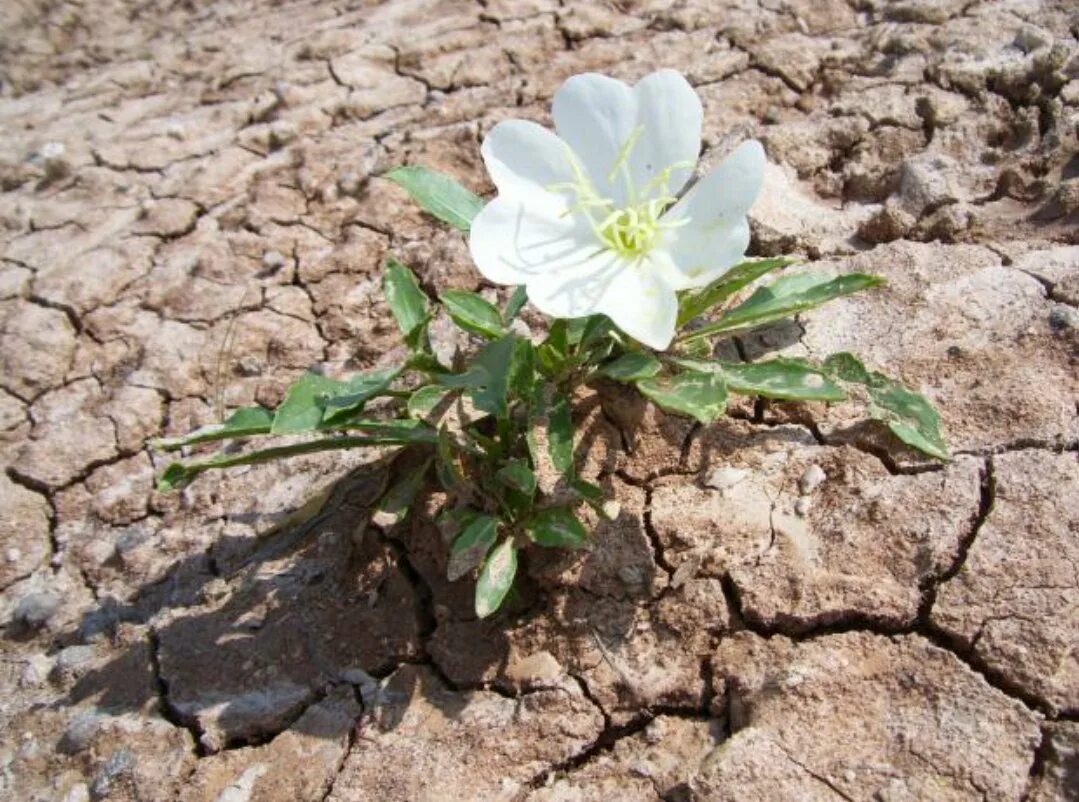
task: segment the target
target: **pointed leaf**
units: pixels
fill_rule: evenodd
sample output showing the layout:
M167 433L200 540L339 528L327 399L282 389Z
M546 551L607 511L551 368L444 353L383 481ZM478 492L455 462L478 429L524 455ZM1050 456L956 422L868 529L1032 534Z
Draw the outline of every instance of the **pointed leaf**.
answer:
M565 507L549 507L536 512L525 525L525 531L530 539L541 546L573 549L585 547L588 542L588 533L586 528L577 518L572 511Z
M536 479L532 470L526 461L518 459L510 459L503 467L499 469L496 475L504 484L530 496L536 491Z
M634 382L642 379L651 378L658 374L661 368L661 363L655 356L646 352L630 352L624 354L616 359L601 366L597 373L602 376L624 382Z
M409 398L407 402L407 412L410 417L420 420L425 420L433 414L454 390L448 387L436 385L427 385L416 390Z
M513 321L528 300L525 285L517 285L508 301L503 315L506 322L508 323Z
M414 165L397 167L387 172L386 177L405 189L424 210L439 219L467 233L474 218L484 206L484 201L448 175L422 166Z
M840 401L847 397L845 392L820 370L799 359L780 358L754 363L738 363L679 358L673 358L672 362L683 367L701 372L714 372L722 375L729 391L737 393L778 399L795 400Z
M490 339L502 336L505 332L501 314L495 306L477 294L461 290L447 290L439 296L452 320L465 331Z
M734 266L706 287L698 291L684 294L679 300L678 328L717 305L725 301L752 282L775 269L781 269L797 261L787 257L774 258L744 262Z
M423 328L428 318L428 298L421 288L412 271L392 257L387 257L383 280L383 287L388 304L401 332L410 348L414 350L418 347Z
M507 401L516 337L510 334L488 344L474 359L470 368L479 371L481 375L480 386L472 391L472 398L477 408L501 418L507 417Z
M423 486L428 470L433 462L429 458L419 468L407 471L392 484L382 497L376 508L376 523L383 527L394 526L406 518Z
M810 272L783 276L770 285L758 288L746 301L723 314L718 320L701 328L686 333L679 338L684 342L723 333L729 333L755 327L799 313L844 295L880 285L884 282L880 277L865 274L848 274L832 278Z
M338 423L361 411L368 400L385 390L389 385L401 372L401 368L382 368L355 375L344 382L340 390L324 397L322 404L324 409L323 422L331 424Z
M851 384L861 385L866 388L869 398L867 413L871 418L884 422L895 435L908 445L940 460L950 460L949 451L939 429L940 418L938 412L924 396L911 390L882 373L870 370L855 356L846 351L829 356L824 363L824 368L835 378Z
M461 578L475 568L481 565L495 542L500 521L492 516L481 514L475 514L464 525L460 533L455 539L450 552L447 569L447 579L451 582Z
M189 445L226 439L269 433L275 413L260 406L238 408L224 422L203 426L182 437L164 438L152 441L153 446L166 450L172 450Z
M715 373L704 373L692 371L687 371L671 377L646 379L638 382L637 387L645 395L661 407L672 412L689 415L706 425L724 413L727 401L727 391L722 377Z
M272 434L290 434L316 431L323 420L325 398L338 393L346 392L345 383L311 372L305 374L288 389L285 399L277 408L271 428Z
M481 571L477 582L475 594L475 613L480 618L486 618L497 610L501 605L513 583L517 569L517 553L511 538L506 538L490 553Z
M159 478L157 485L159 490L169 490L184 486L205 470L261 463L296 455L369 446L410 444L412 440L390 435L371 436L341 436L271 447L238 454L222 453L203 460L170 463Z

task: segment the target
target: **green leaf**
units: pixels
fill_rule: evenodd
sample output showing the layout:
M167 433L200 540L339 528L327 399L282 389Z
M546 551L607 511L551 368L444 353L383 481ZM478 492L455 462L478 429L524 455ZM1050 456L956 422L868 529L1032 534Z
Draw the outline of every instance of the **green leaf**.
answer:
M517 569L517 553L511 538L506 538L490 553L481 571L477 582L475 594L475 613L480 618L486 618L497 610L501 605L513 583Z
M334 427L338 428L361 431L368 435L374 436L391 437L403 443L421 444L428 445L437 443L437 432L422 421L407 419L375 420L363 419L354 419Z
M394 482L378 502L376 512L390 519L388 525L393 526L405 519L413 506L416 498L423 486L428 470L432 463L433 459L428 459L419 468L408 470ZM388 522L378 521L380 525L385 526Z
M769 259L743 262L732 267L706 287L696 292L686 293L680 297L677 324L679 328L710 309L726 300L755 280L773 270L783 268L797 261L787 256Z
M540 370L549 377L553 377L559 373L564 365L568 356L569 343L568 338L568 327L566 319L557 319L551 323L547 338L536 349L536 357Z
M407 345L413 350L418 349L428 318L428 298L419 285L413 272L392 257L387 258L383 281L383 287L387 301Z
M452 320L461 328L471 333L490 339L502 336L505 332L501 314L495 306L477 294L461 290L447 290L441 294L440 298Z
M598 375L624 382L634 382L642 379L651 378L658 374L661 368L660 360L648 352L629 352L602 366L597 371Z
M273 412L260 406L238 408L224 422L203 426L181 437L159 439L152 441L152 445L163 450L173 450L185 446L201 443L268 433L271 427L274 416Z
M472 221L484 205L483 200L446 174L417 165L397 167L387 172L386 177L405 189L422 208L435 217L465 232L469 230Z
M685 368L701 372L713 372L721 374L729 391L736 393L787 400L842 401L848 396L841 388L826 376L823 370L812 366L800 359L780 358L754 363L738 363L679 358L674 358L670 361Z
M835 378L848 383L865 386L869 397L867 414L872 418L884 422L895 435L906 444L940 460L950 460L949 451L939 429L940 418L938 412L924 396L909 389L882 373L868 370L857 357L847 352L830 355L824 362L824 369Z
M706 425L724 413L727 401L727 390L721 376L715 373L704 373L693 371L687 371L668 378L656 377L637 382L638 389L645 395L661 407L672 412L689 415Z
M531 540L541 546L572 549L586 547L588 540L587 529L567 507L550 507L537 511L525 525L525 532Z
M450 394L454 392L452 388L436 385L429 385L418 388L407 400L407 413L412 419L425 420L431 416Z
M553 465L560 473L565 474L572 471L573 465L573 427L569 400L564 394L560 393L548 401L546 412L548 423L548 449Z
M290 434L317 431L323 420L325 399L332 395L346 392L344 383L318 374L309 372L305 374L288 389L285 399L277 408L271 428L272 434Z
M482 514L474 514L464 526L452 545L447 566L447 579L451 582L461 578L475 568L481 565L496 540L498 528L500 521L494 517Z
M522 338L517 338L515 344L510 371L509 390L519 398L527 398L531 396L535 383L535 349L529 340Z
M186 485L198 475L206 470L261 463L296 455L369 446L410 444L415 440L388 435L374 436L341 436L266 448L238 454L222 453L203 460L171 463L158 479L157 486L159 490L169 490Z
M503 316L507 324L515 319L518 314L528 300L525 285L517 285L507 303Z
M810 273L783 276L768 286L758 288L746 301L721 315L718 320L701 328L683 334L680 339L684 342L723 333L729 333L763 325L815 307L833 299L865 289L881 285L884 281L880 277L864 274L848 274L833 278Z
M324 423L334 424L343 421L362 410L367 401L381 392L400 374L402 368L382 368L355 375L344 382L339 392L328 395L323 399L322 404L324 409L323 418Z
M477 408L501 418L505 418L507 414L507 401L516 337L510 334L486 345L475 357L470 367L470 372L474 370L480 372L479 386L472 390L472 399Z
M496 474L497 478L508 486L520 491L525 494L531 496L536 491L536 480L535 475L526 461L519 459L509 459Z
M468 496L468 486L457 459L452 440L447 429L443 427L439 429L436 445L436 458L435 465L436 475L440 483L446 491L461 493Z

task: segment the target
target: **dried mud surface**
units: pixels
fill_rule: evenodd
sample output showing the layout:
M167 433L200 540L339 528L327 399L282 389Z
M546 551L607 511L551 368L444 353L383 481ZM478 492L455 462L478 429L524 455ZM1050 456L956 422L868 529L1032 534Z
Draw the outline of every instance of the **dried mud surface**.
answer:
M1079 15L1066 0L743 0L275 2L15 2L0 7L0 698L0 798L30 800L506 800L560 802L603 800L1076 800L1079 689ZM519 116L547 123L550 95L569 74L596 69L631 81L660 66L683 70L705 100L705 166L750 135L764 142L772 165L753 219L752 254L798 253L820 270L880 272L889 284L728 344L743 359L778 352L819 357L848 348L930 395L957 455L947 466L927 463L842 406L733 403L729 416L705 429L655 411L622 389L600 386L579 398L580 459L622 504L618 520L596 524L596 548L583 555L543 554L529 559L520 604L492 621L473 618L469 582L447 583L433 493L405 526L382 530L368 513L388 474L386 454L307 458L204 478L179 495L152 491L160 460L144 441L213 421L221 406L276 402L287 383L313 364L335 373L395 360L402 352L379 286L381 258L392 249L432 287L484 289L459 235L440 229L379 174L401 162L427 163L489 193L477 149L496 121Z

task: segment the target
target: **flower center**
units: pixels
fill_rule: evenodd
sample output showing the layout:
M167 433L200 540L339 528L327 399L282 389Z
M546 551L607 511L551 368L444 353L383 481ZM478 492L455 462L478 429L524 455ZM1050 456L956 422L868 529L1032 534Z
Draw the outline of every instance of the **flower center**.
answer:
M573 174L574 181L548 186L549 191L568 191L574 194L576 201L564 214L583 213L601 244L606 248L628 258L637 259L645 255L658 241L663 230L686 224L687 220L670 221L661 219L663 214L677 200L668 191L671 173L677 169L694 165L680 162L669 166L651 179L644 188L635 187L629 167L629 157L642 131L639 126L627 138L620 148L608 176L608 181L613 183L620 174L624 179L629 202L624 208L615 209L613 201L600 195L571 152L567 155Z
M604 246L624 256L631 257L641 256L648 252L655 243L662 228L660 217L667 205L665 198L612 212L594 228Z

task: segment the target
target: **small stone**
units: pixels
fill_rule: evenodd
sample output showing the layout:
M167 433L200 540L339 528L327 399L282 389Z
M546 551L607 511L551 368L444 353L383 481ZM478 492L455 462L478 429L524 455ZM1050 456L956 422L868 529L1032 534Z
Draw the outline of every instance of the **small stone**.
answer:
M124 748L113 753L108 759L95 777L90 787L91 797L95 799L105 798L110 794L114 781L123 776L132 773L135 768L135 759L133 755L128 749Z
M807 498L804 497L797 499L794 506L795 512L799 517L805 517L807 514L811 506L811 501Z
M1021 28L1017 33L1014 39L1014 45L1025 53L1030 53L1041 48L1048 46L1051 42L1051 38L1044 32L1032 26L1027 25Z
M93 713L81 713L72 719L57 745L57 750L63 754L74 755L86 749L101 727L101 717Z
M705 479L705 485L714 489L722 491L727 491L746 479L749 473L746 470L730 467L722 467L714 470Z
M337 186L340 193L345 196L354 197L358 195L363 184L363 178L355 171L347 171L339 176Z
M33 592L23 597L17 604L14 615L15 620L21 624L32 629L37 629L45 625L60 607L61 601L59 597L52 593L46 592Z
M1062 304L1057 304L1050 311L1048 320L1051 328L1057 331L1079 328L1079 311L1069 306Z
M63 799L63 802L90 802L90 791L88 787L85 783L77 783L71 787Z
M827 479L825 472L817 464L812 464L806 468L800 479L799 485L802 495L809 495Z
M262 259L262 264L266 269L275 271L283 267L286 263L286 259L279 251L273 250L269 250L264 253Z

